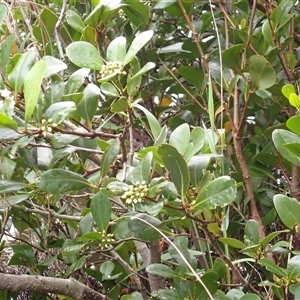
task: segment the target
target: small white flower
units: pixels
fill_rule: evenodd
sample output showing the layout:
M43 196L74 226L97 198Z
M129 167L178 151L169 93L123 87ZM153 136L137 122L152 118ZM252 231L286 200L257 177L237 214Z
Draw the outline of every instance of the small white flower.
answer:
M4 90L0 90L0 95L2 98L6 98L12 96L12 92L5 88Z

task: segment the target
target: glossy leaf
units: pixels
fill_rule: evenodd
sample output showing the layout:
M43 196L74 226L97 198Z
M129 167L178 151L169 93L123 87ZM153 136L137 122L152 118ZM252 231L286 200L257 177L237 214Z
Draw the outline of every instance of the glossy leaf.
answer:
M300 255L295 255L289 260L287 266L287 270L288 278L291 280L300 276Z
M5 127L10 128L16 131L17 131L18 127L18 124L13 120L4 114L2 113L0 113L0 127Z
M252 89L257 90L263 90L269 88L275 84L276 82L276 73L272 66L269 63L265 57L257 55L254 55L249 58L249 70L251 82Z
M126 55L126 38L122 36L115 38L109 45L107 48L106 55L106 57L107 61L114 62L122 62L124 58Z
M134 236L144 241L150 241L160 239L161 235L158 231L141 220L143 220L149 223L154 226L154 227L159 229L159 226L162 222L158 219L147 214L143 213L139 213L133 217L129 220L128 225Z
M90 186L88 181L78 174L73 172L61 169L53 169L48 171L47 171L42 175L39 184L38 182L38 187L42 190L55 195L62 193L66 193L75 190L79 190Z
M231 69L237 73L241 73L241 55L244 48L244 45L240 44L237 44L224 51L222 55L223 64L227 67Z
M188 189L190 180L189 171L186 163L184 159L180 153L172 146L167 144L162 144L158 149L158 153L169 172L170 173L170 177L172 181L176 187L183 200Z
M150 265L146 268L146 270L147 272L161 277L168 278L181 278L174 270L167 266L162 264L155 263Z
M94 70L100 70L102 66L103 62L101 57L97 49L91 44L87 42L81 41L77 41L79 42L74 42L69 45L66 49L66 53L71 62L78 66L82 68L86 68Z
M299 96L294 93L291 93L289 97L289 101L290 105L294 106L299 112L300 107L300 103Z
M154 33L152 30L148 30L141 33L136 36L130 46L122 62L124 66L128 64L143 47L149 42L152 37Z
M287 228L291 229L291 230L295 229L295 226L299 227L300 221L300 205L296 199L288 197L284 195L279 195L279 194L274 196L274 205L277 212L281 220ZM298 228L298 232L300 232L300 228Z
M67 22L72 28L81 33L83 32L85 26L83 21L79 15L73 10L67 10L66 13L66 20Z
M153 134L153 139L156 140L160 134L161 130L161 127L158 121L147 109L142 106L138 104L137 103L134 107L139 109L143 111L147 118L151 130L152 136Z
M293 84L287 84L283 86L281 90L283 95L288 99L289 99L291 94L293 93L297 93L296 92L295 88Z
M92 120L97 110L100 92L99 88L96 85L89 83L84 90L83 96L82 100L78 103L77 108L77 113L87 122L87 126L91 128L92 126Z
M151 165L153 157L153 153L151 152L149 152L138 164L130 174L128 175L127 180L129 182L135 185L137 183L135 182L140 182L144 181L148 184L150 180L151 170Z
M108 225L111 217L111 203L107 196L101 191L100 191L95 195L93 196L91 202L90 206L92 215L94 220L97 225L100 232L104 230L106 231Z
M6 73L8 64L9 64L9 60L13 45L15 44L15 33L13 33L6 37L6 39L1 44L1 50L0 48L1 54L1 67L3 71L3 73Z
M287 120L286 125L288 128L299 136L300 136L300 116L296 115L294 116L293 116Z
M1 179L0 180L0 194L12 192L15 192L19 190L27 187L28 185L24 183L16 181Z
M53 121L53 122L58 124L62 122L64 120L72 115L76 110L76 106L74 102L70 101L62 101L64 102L60 102L52 104L46 111L44 115L44 117L47 121L50 117Z
M152 69L156 66L155 63L152 62L148 62L147 64L131 77L128 82L129 83L134 80L138 77L140 77L144 74L148 72L148 71Z
M58 59L52 56L45 56L44 55L43 60L47 62L47 67L46 72L45 72L43 77L46 78L50 76L58 73L64 70L68 67L65 63Z
M194 67L186 66L180 66L178 70L179 75L180 75L189 83L196 87L198 90L202 90L203 86L204 76L204 74L202 70Z
M41 89L41 85L44 75L45 72L48 66L47 62L43 60L41 60L35 64L30 70L26 76L24 82L24 87L25 109L25 122L27 123L29 120L36 106Z
M110 169L110 164L114 161L115 157L119 152L120 147L120 143L119 139L114 139L116 140L113 140L105 151L104 153L101 161L100 178L103 179Z
M297 135L293 133L283 129L275 129L272 134L272 138L275 146L281 155L287 160L299 166L300 166L300 158L289 150L288 148L283 145L293 143L299 143L300 145L300 137Z
M245 234L250 241L254 244L258 244L259 242L260 237L259 234L259 230L258 225L255 220L248 220L245 227Z
M197 215L205 210L209 210L214 209L217 207L224 207L228 205L234 201L237 191L236 185L234 180L233 180L228 176L222 176L208 183L205 188L200 191L196 199L194 204L189 208L193 213L193 215Z
M33 49L32 49L27 52L21 55L16 65L12 71L8 76L8 81L10 85L11 86L12 86L16 94L17 93L21 90L26 76L29 71L34 64L35 62L35 54Z
M239 240L238 240L234 238L219 238L219 241L225 244L234 248L241 249L245 248L246 246L246 244L245 244Z
M120 96L118 91L114 85L109 82L105 82L101 84L101 91L104 95L114 97L118 97Z
M203 154L204 155L196 155L191 158L188 163L188 167L192 184L196 187L199 183L203 175L203 172L206 168L211 159L211 155L207 155Z
M65 93L67 94L71 94L78 91L78 90L82 85L84 82L86 75L87 77L91 69L83 68L82 68L73 73L69 78L66 84L65 89Z
M186 150L189 145L190 139L190 132L189 125L185 123L176 128L172 133L170 136L169 140L169 144L175 148L176 148L178 152L183 156Z

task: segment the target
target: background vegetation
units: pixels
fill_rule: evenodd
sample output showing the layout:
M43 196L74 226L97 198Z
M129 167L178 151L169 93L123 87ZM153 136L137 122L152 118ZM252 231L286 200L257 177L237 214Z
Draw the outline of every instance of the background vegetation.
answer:
M300 157L300 105L298 84L300 55L300 18L297 0L244 0L220 1L160 0L156 1L120 0L81 1L73 0L5 1L0 4L1 41L0 120L0 216L0 299L120 299L124 300L169 299L249 299L300 299L300 255L299 251L300 197L299 175Z

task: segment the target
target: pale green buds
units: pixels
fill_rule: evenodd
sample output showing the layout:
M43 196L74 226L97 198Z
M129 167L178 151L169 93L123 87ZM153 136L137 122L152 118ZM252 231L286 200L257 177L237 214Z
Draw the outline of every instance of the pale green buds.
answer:
M148 186L145 181L141 182L141 183L137 181L135 185L130 185L129 187L125 187L124 190L125 191L123 195L122 194L121 199L124 199L127 204L135 204L140 203L144 201L144 197L147 195L149 188L148 190Z

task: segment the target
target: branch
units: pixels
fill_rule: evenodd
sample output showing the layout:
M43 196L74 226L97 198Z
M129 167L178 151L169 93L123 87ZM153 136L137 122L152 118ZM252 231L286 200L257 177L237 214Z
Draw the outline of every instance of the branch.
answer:
M76 300L109 300L106 296L100 293L99 293L74 279L67 279L48 277L29 275L21 275L1 274L0 286L0 290L4 290L18 292L26 291L29 292L52 293L57 294L68 296Z

